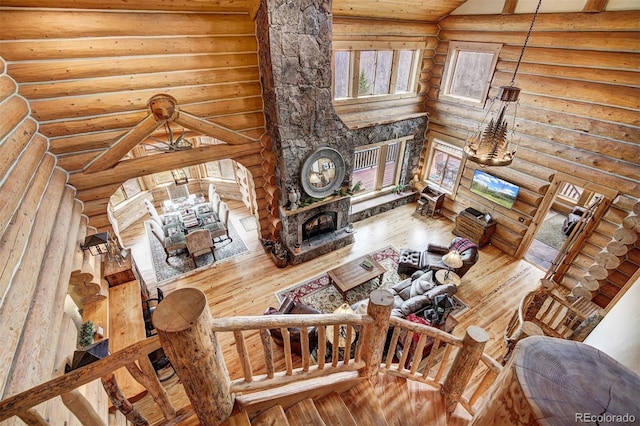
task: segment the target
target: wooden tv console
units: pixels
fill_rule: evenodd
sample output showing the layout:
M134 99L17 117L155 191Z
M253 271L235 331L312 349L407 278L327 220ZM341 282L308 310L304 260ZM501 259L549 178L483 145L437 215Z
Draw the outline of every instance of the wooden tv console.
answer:
M493 220L486 222L484 215L477 216L466 210L465 210L456 216L455 222L455 226L452 233L457 236L464 237L472 241L480 247L484 246L490 243L491 237L496 228L497 222Z

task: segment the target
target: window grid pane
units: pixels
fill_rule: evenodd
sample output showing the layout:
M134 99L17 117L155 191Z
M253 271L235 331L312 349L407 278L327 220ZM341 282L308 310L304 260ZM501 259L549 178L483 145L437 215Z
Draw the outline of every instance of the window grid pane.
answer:
M395 93L405 93L409 91L409 87L410 75L412 67L414 51L404 50L400 52L398 64L398 70Z
M393 51L378 51L377 56L375 84L374 94L388 94L391 80L391 71L393 60Z
M350 64L350 52L344 51L337 51L334 56L334 82L335 88L334 97L337 99L342 98L346 98L349 96Z
M138 179L134 178L135 179L130 179L124 182L122 186L126 198L129 198L141 192L141 190Z
M358 84L358 95L372 95L375 79L375 73L376 51L360 51L360 64Z

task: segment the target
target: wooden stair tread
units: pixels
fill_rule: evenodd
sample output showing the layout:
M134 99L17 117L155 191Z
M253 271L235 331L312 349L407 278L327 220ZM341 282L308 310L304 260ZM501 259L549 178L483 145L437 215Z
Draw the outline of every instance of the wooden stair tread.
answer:
M230 417L224 422L220 426L251 426L250 420L246 411L240 411Z
M316 378L292 383L275 388L255 392L237 396L236 399L236 408L240 410L246 410L250 418L254 417L259 413L274 405L281 405L285 410L302 400L308 398L316 400L324 396L333 391L340 392L344 391L361 382L366 381L366 379L358 376L358 371L353 372L344 372L333 374L329 376Z
M388 425L384 412L381 406L374 389L369 381L363 381L350 389L340 394L352 415L357 420L358 424L367 425L376 425L383 426Z
M357 426L357 424L351 413L343 400L337 392L332 392L326 396L316 401L315 400L315 405L321 417L327 425L336 426Z
M285 413L290 425L293 426L302 426L306 425L311 426L326 426L315 405L311 398L306 398L289 408Z
M439 389L417 381L411 380L406 380L406 385L409 401L409 406L413 409L414 418L421 419L424 425L443 426L447 426L447 414L444 399Z
M379 374L375 389L379 402L384 411L388 425L403 426L407 424L407 418L415 418L415 414L410 403L408 392L406 384L407 380L403 378L389 374Z
M289 425L287 417L282 406L276 405L263 412L253 419L250 423L254 426L276 426Z

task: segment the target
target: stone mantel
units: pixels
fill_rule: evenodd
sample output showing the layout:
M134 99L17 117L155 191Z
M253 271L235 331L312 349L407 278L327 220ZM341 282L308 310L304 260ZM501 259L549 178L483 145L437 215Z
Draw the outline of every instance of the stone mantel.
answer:
M281 214L286 217L298 214L329 204L339 201L343 199L350 198L350 196L329 196L319 201L309 204L310 205L300 207L294 210L285 209L281 205L280 210Z

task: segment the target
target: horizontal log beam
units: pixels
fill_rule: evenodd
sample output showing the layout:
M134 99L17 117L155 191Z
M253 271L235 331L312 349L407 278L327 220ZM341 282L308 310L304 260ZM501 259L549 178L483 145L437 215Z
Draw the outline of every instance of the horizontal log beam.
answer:
M158 34L158 23L162 23L162 34L169 36L179 36L187 32L191 35L255 35L255 24L245 15L230 15L175 13L125 13L99 11L57 10L39 10L37 14L29 10L8 9L0 15L0 40L25 39L41 39L45 38L58 39L96 37L131 36L148 36L153 37Z
M128 179L173 169L173 168L190 166L210 161L214 161L229 158L233 159L237 157L259 152L261 147L258 142L240 145L219 145L201 146L185 151L165 153L154 156L153 161L149 161L149 157L143 157L120 161L114 168L93 174L76 173L70 176L69 183L81 191L113 184L121 184Z

